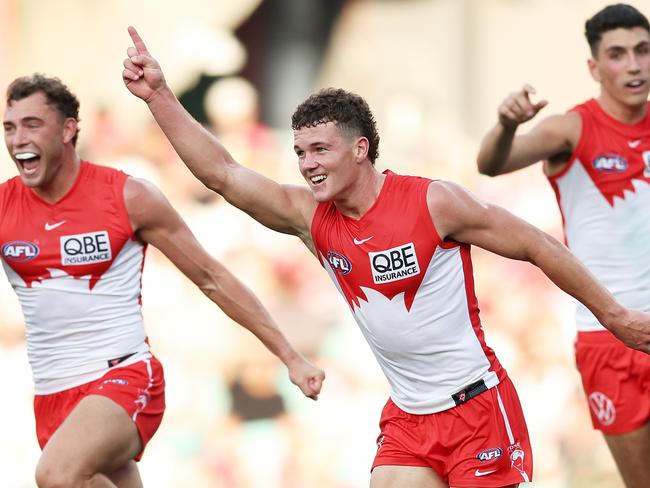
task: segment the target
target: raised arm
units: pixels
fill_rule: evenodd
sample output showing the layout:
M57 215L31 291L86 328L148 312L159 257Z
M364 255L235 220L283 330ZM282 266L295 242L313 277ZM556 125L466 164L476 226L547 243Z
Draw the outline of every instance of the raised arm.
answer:
M650 314L626 309L609 293L568 249L554 238L497 206L482 203L458 185L446 182L431 182L427 198L429 207L435 227L442 238L475 245L505 257L527 261L538 267L560 288L581 302L593 313L600 323L628 346L650 354Z
M292 347L254 294L220 263L209 255L198 242L182 219L159 190L152 185L141 180L129 178L125 185L124 194L126 206L133 228L140 239L153 245L166 255L174 265L199 287L204 294L217 305L232 319L250 331L275 355L288 367L290 379L308 397L316 399L320 391L324 377L323 371L310 363Z
M528 166L542 160L552 159L571 152L577 143L581 130L581 120L578 114L571 112L567 114L551 116L543 120L529 132L523 135L515 135L519 125L533 118L541 109L547 105L547 101L532 102L530 96L536 92L532 86L526 84L520 91L510 94L501 104L498 109L498 122L486 135L482 141L477 159L478 170L483 174L491 176L508 173Z
M277 231L300 236L309 246L310 240L310 225L316 205L308 188L289 185L281 185L237 163L223 145L184 109L167 84L159 64L150 54L141 38L133 27L128 27L134 46L127 49L128 56L124 61L123 80L129 91L146 102L155 119L183 161L194 175L208 187L221 195L229 202L247 213L264 225Z

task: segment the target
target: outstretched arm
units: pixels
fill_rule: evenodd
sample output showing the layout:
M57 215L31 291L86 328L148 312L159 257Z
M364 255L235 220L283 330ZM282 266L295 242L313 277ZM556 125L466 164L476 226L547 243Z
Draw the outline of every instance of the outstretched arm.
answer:
M323 371L309 362L293 348L271 318L267 311L251 291L220 263L209 255L198 242L182 219L159 190L152 185L130 177L125 184L124 195L126 205L133 228L140 239L153 245L162 252L192 281L216 304L232 319L250 331L274 354L288 367L290 379L308 397L316 399L320 391L325 376Z
M575 112L562 115L554 115L543 120L527 134L516 136L516 132L519 125L533 118L548 102L544 100L534 103L529 97L536 92L532 86L526 84L520 91L512 93L502 102L498 109L498 122L486 135L482 141L477 159L478 170L483 174L491 176L507 173L526 167L541 160L549 159L560 154L571 152L577 143L581 129L581 119Z
M146 102L155 119L183 161L194 175L208 187L220 194L229 202L247 213L264 225L278 231L299 236L310 247L310 226L316 204L308 188L289 185L281 185L237 163L225 147L184 109L167 84L159 64L151 55L134 27L129 27L129 33L134 45L127 50L128 57L124 60L123 80L129 91Z
M427 196L429 207L435 227L442 238L475 245L505 257L528 261L540 268L557 286L581 302L593 313L600 323L628 346L650 354L650 314L626 309L604 288L586 268L565 246L552 237L499 207L481 203L467 191L457 185L447 182L431 182Z

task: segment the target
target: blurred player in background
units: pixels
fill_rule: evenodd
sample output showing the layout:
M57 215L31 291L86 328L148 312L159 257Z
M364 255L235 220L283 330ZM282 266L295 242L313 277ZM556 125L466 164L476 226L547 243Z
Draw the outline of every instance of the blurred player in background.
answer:
M76 152L79 101L58 78L36 75L15 79L8 88L3 124L6 146L20 174L0 185L0 247L3 266L21 304L27 328L27 348L35 383L35 410L37 437L43 452L35 472L38 487L142 487L135 460L139 460L146 445L159 426L165 409L163 369L150 351L141 317L141 278L147 244L157 247L225 313L257 336L288 367L290 378L307 396L317 398L325 374L294 350L253 294L200 246L185 223L157 188L122 172L81 160ZM192 324L178 324L189 332Z
M299 237L324 267L347 302L390 385L390 397L383 410L370 484L372 488L428 488L446 486L513 487L532 478L532 457L528 433L516 391L492 349L486 345L474 293L470 245L477 245L506 257L530 261L541 268L557 285L583 302L604 323L628 344L648 352L650 336L650 315L622 308L561 243L498 207L481 203L464 189L452 183L377 171L375 167L379 140L375 120L366 102L360 96L338 89L321 90L302 103L293 114L294 146L300 171L309 187L282 185L238 164L221 143L185 111L166 83L162 72L134 28L129 29L135 47L128 48L123 74L125 85L134 95L146 101L151 112L187 166L207 186L269 228ZM313 306L319 306L318 297L313 297Z
M515 135L519 125L531 119L546 105L547 101L532 102L530 96L535 90L529 85L507 97L499 107L499 122L484 138L478 157L479 171L490 176L512 172L544 159L543 168L555 192L562 213L567 245L624 306L650 311L650 118L648 114L648 94L650 90L650 26L646 17L631 5L617 4L605 7L586 22L585 33L592 55L588 62L591 75L600 85L600 96L580 104L565 114L546 117L525 135ZM602 431L627 487L650 487L650 356L627 348L584 305L577 303L576 361L588 401L594 427Z

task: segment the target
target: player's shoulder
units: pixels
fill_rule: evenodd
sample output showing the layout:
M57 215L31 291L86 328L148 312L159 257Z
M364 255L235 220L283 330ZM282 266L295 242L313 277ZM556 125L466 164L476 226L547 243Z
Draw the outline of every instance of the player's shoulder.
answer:
M599 105L598 101L594 98L589 98L591 99L584 100L578 103L568 110L567 113L582 112L592 112L598 109Z
M588 120L597 120L606 118L605 112L596 98L592 98L582 102L574 106L565 113L564 116L565 123L570 124L579 124L580 126Z
M441 179L435 179L429 181L428 187L428 191L434 194L445 196L461 192L467 192L467 189L461 185L455 182L449 180Z
M21 206L25 200L26 192L30 191L24 184L20 176L15 176L0 183L0 216ZM2 222L2 218L0 217L0 223Z
M551 115L542 120L529 134L526 138L526 143L536 142L545 146L557 146L557 149L566 150L573 150L577 145L582 133L584 124L583 120L584 114L580 111L571 110L564 113Z
M13 195L23 190L24 186L21 180L20 176L17 175L6 180L0 183L0 196Z
M6 188L15 186L21 183L21 179L20 175L17 175L10 177L3 181L0 181L0 187Z
M430 209L435 209L442 210L453 207L456 205L469 195L469 191L460 184L447 180L431 180L428 185L427 192L427 202Z
M582 111L572 109L566 112L549 115L538 124L538 127L553 130L563 130L579 128L582 124L582 117L583 119Z
M90 184L97 185L101 187L116 187L121 188L129 176L121 170L112 167L94 163L82 159L80 170L80 179L83 180L86 185Z
M417 193L420 191L427 191L428 186L432 179L422 176L396 173L390 170L385 170L383 173L386 178L385 184L387 184L392 193L395 192Z
M133 200L156 198L161 198L163 195L162 191L153 183L146 179L125 174L124 192L125 198Z

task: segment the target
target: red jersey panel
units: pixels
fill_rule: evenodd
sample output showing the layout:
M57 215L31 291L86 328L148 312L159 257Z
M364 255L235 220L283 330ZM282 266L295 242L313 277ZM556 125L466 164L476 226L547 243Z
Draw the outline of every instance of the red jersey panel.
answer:
M463 389L478 382L488 388L496 385L505 374L492 350L485 345L473 283L470 249L468 245L442 242L435 229L426 202L427 190L431 180L386 172L386 179L376 202L360 220L345 217L332 202L318 204L312 224L311 233L319 258L337 287L347 301L356 320L389 382L393 401L404 411L416 414L432 413L454 407Z
M0 185L0 251L4 268L21 304L27 327L27 349L35 380L36 393L45 394L73 387L102 376L111 364L126 355L133 354L129 361L134 361L148 353L140 310L140 286L145 247L135 239L124 203L123 190L127 175L119 171L82 161L77 179L67 194L54 205L43 201L17 177Z

